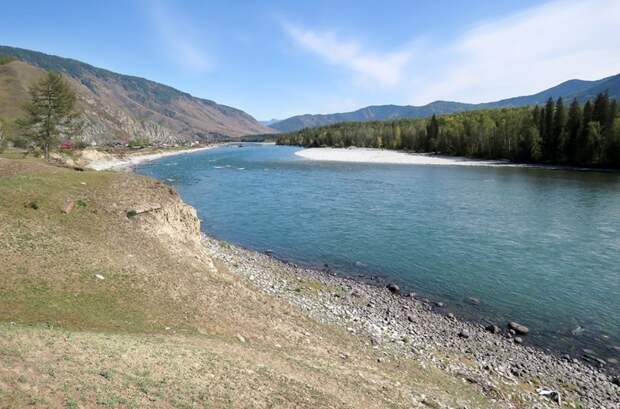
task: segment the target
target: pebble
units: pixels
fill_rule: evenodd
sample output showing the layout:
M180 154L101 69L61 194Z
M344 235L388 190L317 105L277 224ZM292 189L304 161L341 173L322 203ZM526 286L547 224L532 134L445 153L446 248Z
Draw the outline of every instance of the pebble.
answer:
M465 339L470 337L470 333L465 328L458 333L458 336Z

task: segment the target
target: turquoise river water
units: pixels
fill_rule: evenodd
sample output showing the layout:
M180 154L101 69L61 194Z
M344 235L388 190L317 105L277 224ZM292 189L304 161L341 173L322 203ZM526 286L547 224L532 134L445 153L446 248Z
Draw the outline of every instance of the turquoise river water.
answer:
M602 358L617 358L620 341L620 174L534 168L366 164L311 161L295 156L296 147L250 144L240 148L235 145L162 159L138 166L137 172L174 184L185 201L197 208L205 233L257 251L272 250L275 257L320 269L327 263L332 271L347 275L375 276L448 305L445 310L467 319L504 324L511 319L527 325L532 331L526 341L556 351L581 354L583 348L592 349ZM468 297L479 298L480 305L469 304Z

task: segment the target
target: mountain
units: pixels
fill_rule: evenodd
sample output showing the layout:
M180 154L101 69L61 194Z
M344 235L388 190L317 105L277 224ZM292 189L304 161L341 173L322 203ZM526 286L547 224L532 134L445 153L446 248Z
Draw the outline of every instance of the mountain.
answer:
M598 80L590 81L579 80L575 79L564 82L558 85L533 95L516 97L488 103L477 104L477 106L484 109L489 108L516 107L522 106L543 104L550 98L556 99L561 97L567 101L577 98L578 102L584 102L595 97L599 93L607 91L612 98L620 99L620 74Z
M259 120L260 123L266 126L268 126L272 124L281 121L278 119L272 119L268 120Z
M379 105L366 107L352 112L328 114L310 115L310 114L294 116L281 121L269 124L270 127L282 132L289 132L309 127L317 127L342 122L382 120L425 117L435 114L446 114L470 110L525 106L529 105L544 104L549 97L554 98L563 97L566 101L576 98L581 102L594 98L598 93L608 91L613 98L620 99L620 74L594 81L570 80L536 94L511 98L493 102L474 104L446 101L438 101L422 106Z
M79 61L13 47L0 46L0 56L14 57L14 62L5 57L0 65L0 118L13 119L21 114L19 108L26 100L28 87L44 75L46 70L58 71L66 77L76 92L79 106L84 113L86 125L84 135L87 141L105 142L138 138L147 138L153 141L172 143L198 140L205 141L227 138L238 138L245 135L273 132L273 130L261 124L248 114L240 110L205 99L199 98L165 85L142 78L120 74L93 66Z

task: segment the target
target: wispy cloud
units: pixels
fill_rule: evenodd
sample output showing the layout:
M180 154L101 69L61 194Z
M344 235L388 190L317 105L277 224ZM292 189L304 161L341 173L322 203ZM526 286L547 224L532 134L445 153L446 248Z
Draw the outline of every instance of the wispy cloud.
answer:
M483 23L466 32L456 40L452 46L441 53L448 58L441 63L442 69L425 75L427 83L414 90L414 101L421 103L436 99L456 99L470 102L487 101L527 93L532 93L571 78L594 79L620 72L620 2L613 0L565 1L550 2L492 22Z
M285 30L295 42L296 44L320 57L329 64L342 67L356 74L358 83L365 85L377 84L381 86L392 87L398 85L403 78L404 67L410 62L412 55L411 51L405 50L390 52L374 52L366 49L357 41L338 37L334 32L321 32L310 30L286 21L283 25Z
M194 72L201 73L209 70L213 64L211 59L201 48L199 42L201 37L200 33L195 27L189 19L184 16L176 14L170 10L160 1L154 1L153 3L149 3L151 16L156 29L162 40L170 59L184 68Z
M399 51L381 50L370 50L355 39L344 39L329 31L316 31L289 23L284 24L285 30L298 46L314 54L327 63L341 67L357 75L356 84L372 84L383 91L384 101L375 101L381 94L373 93L375 102L423 104L439 99L469 102L483 102L536 92L572 78L597 79L620 72L620 0L559 0L532 7L510 15L479 23L448 40L404 39Z

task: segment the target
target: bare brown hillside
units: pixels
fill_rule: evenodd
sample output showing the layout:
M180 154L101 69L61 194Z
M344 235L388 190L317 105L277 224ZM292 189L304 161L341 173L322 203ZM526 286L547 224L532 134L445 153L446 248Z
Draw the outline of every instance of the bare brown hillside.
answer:
M227 137L236 138L245 135L273 132L241 110L196 97L167 86L141 78L118 74L77 61L26 50L0 46L0 55L15 57L17 60L0 65L0 118L13 119L20 114L19 110L26 98L28 87L47 70L59 71L69 79L79 97L79 104L84 112L87 123L84 133L87 141L103 142L136 138L145 138L159 142L209 141Z

